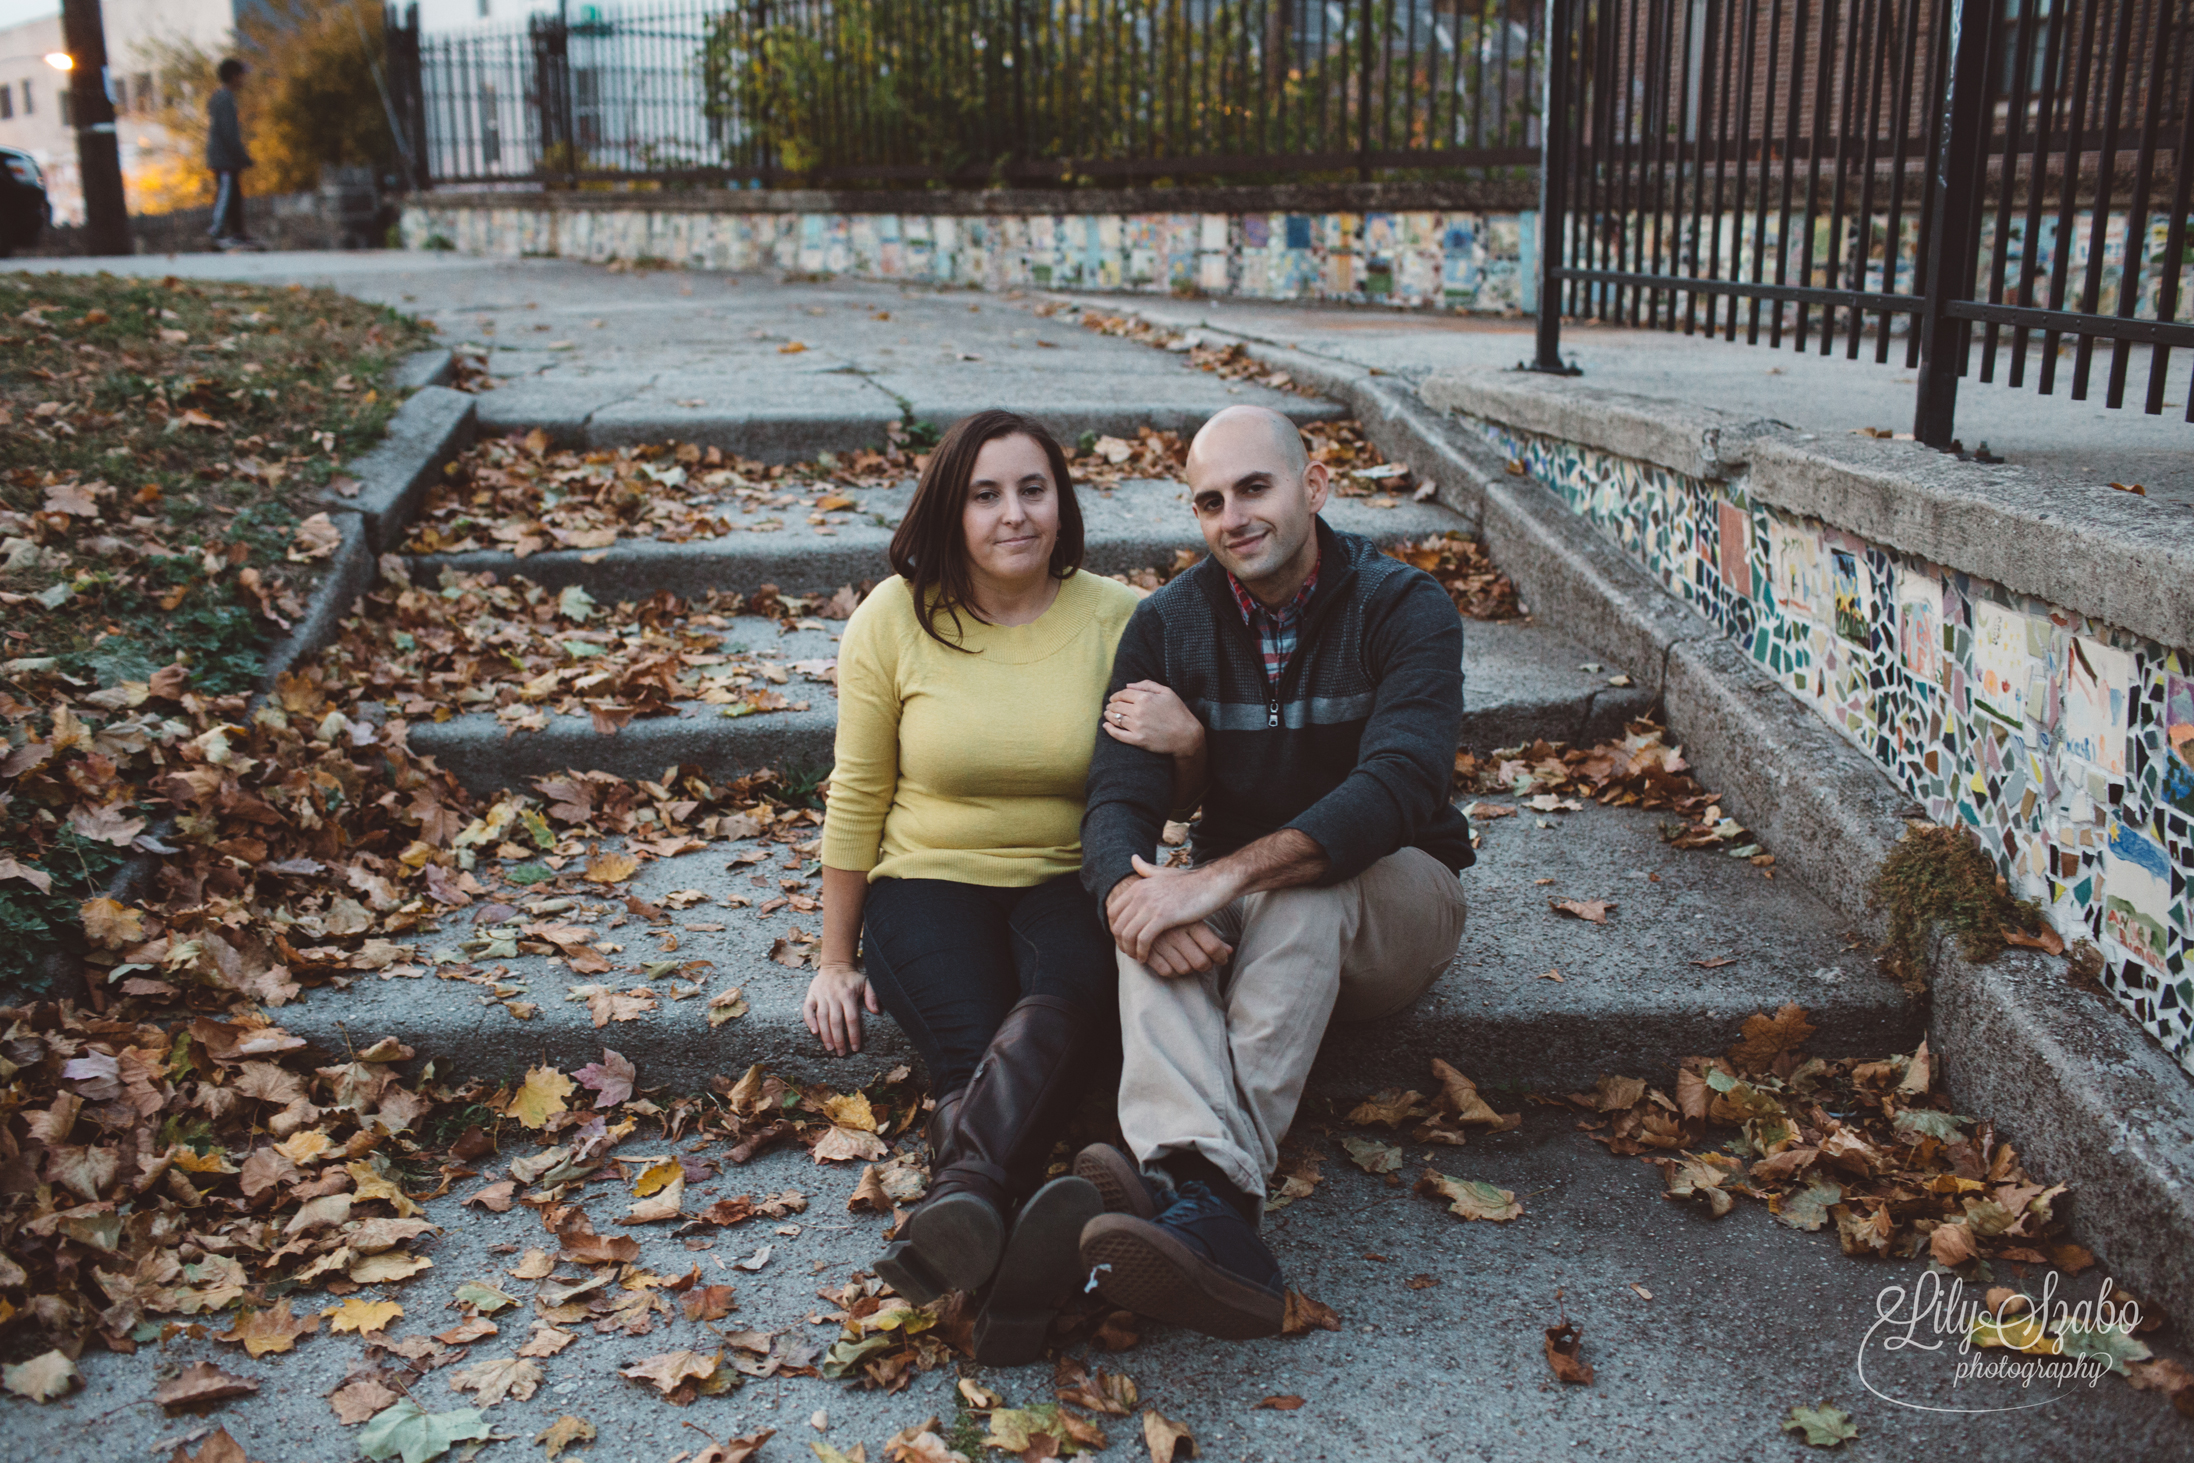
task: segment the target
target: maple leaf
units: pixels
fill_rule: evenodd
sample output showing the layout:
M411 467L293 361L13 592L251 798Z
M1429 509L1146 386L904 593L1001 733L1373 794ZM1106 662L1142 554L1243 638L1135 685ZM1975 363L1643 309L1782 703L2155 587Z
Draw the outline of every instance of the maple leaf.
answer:
M144 942L145 936L142 912L104 896L84 901L80 907L80 914L86 936L105 949L113 950Z
M341 1423L347 1426L362 1422L383 1411L399 1400L402 1394L389 1385L380 1375L365 1375L350 1378L328 1395L327 1400Z
M593 1106L597 1109L605 1109L629 1099L633 1092L637 1074L635 1065L613 1050L604 1047L602 1062L585 1064L576 1075L579 1085L597 1093Z
M448 1451L459 1441L487 1440L493 1432L479 1408L468 1407L431 1415L407 1396L371 1418L355 1440L362 1456L377 1463L400 1455L404 1463L426 1463Z
M877 1165L872 1163L865 1166L855 1190L847 1203L849 1213L865 1206L876 1213L889 1215L894 1203L883 1186Z
M1198 1448L1192 1433L1185 1425L1165 1417L1154 1409L1145 1409L1141 1418L1145 1441L1153 1463L1179 1463L1182 1459L1198 1457Z
M1756 1012L1744 1021L1742 1039L1730 1048L1727 1055L1731 1063L1743 1072L1763 1072L1783 1051L1798 1048L1817 1028L1806 1019L1804 1009L1794 1002L1785 1002L1772 1018Z
M485 1186L460 1202L462 1207L477 1204L489 1211L499 1213L508 1212L514 1201L516 1183L511 1180L502 1180Z
M213 1362L198 1362L162 1384L155 1390L155 1400L172 1413L252 1394L259 1390L260 1382L226 1372Z
M1550 907L1556 913L1580 919L1597 924L1605 924L1607 913L1617 907L1614 902L1597 900L1587 901L1564 899L1549 901Z
M1414 1189L1418 1194L1449 1201L1449 1211L1464 1219L1503 1222L1519 1217L1523 1212L1512 1191L1500 1189L1485 1181L1453 1179L1428 1167Z
M545 1249L534 1247L526 1250L519 1264L505 1273L522 1280L535 1280L546 1278L555 1268L557 1261L555 1256Z
M873 1161L883 1159L888 1151L881 1139L873 1132L833 1125L811 1149L815 1163L855 1160Z
M605 885L611 885L629 880L639 869L639 860L631 855L623 852L607 852L595 855L589 859L582 877L589 882Z
M472 1392L481 1408L492 1407L509 1396L523 1402L532 1396L543 1378L542 1368L532 1359L514 1356L488 1359L449 1374L449 1385L455 1390Z
M555 1460L566 1447L593 1441L597 1434L593 1424L579 1417L566 1414L534 1436L532 1441L544 1447L548 1460Z
M1385 1089L1362 1101L1346 1115L1350 1124L1363 1125L1380 1124L1393 1128L1421 1115L1422 1095L1414 1091L1401 1091L1397 1089Z
M320 1315L310 1313L300 1316L293 1314L290 1301L285 1298L274 1307L242 1311L226 1333L216 1333L213 1339L230 1344L241 1344L252 1358L291 1350L298 1339L317 1330L321 1320Z
M226 1429L216 1429L204 1438L196 1454L190 1454L180 1447L171 1455L170 1463L250 1463L246 1450Z
M1314 1329L1339 1331L1340 1323L1337 1314L1331 1307L1294 1290L1288 1290L1285 1296L1282 1329L1282 1335L1303 1335Z
M550 1117L566 1110L565 1098L575 1089L572 1080L553 1067L543 1066L530 1069L520 1090L511 1100L506 1114L530 1129L540 1130Z
M1803 1442L1814 1447L1835 1447L1848 1440L1855 1440L1860 1434L1847 1413L1829 1406L1824 1402L1813 1408L1794 1406L1782 1424L1782 1430L1801 1433Z
M477 1312L490 1315L518 1304L517 1300L491 1284L483 1281L468 1281L459 1285L454 1292L454 1303L470 1307Z
M1367 1173L1380 1174L1395 1172L1403 1162L1403 1150L1398 1146L1352 1135L1342 1138L1341 1142L1351 1161Z
M663 1394L668 1395L687 1379L705 1381L713 1377L721 1360L722 1351L707 1355L689 1350L678 1350L651 1356L620 1370L619 1375L651 1383Z
M407 1279L433 1266L433 1261L427 1257L391 1250L359 1257L347 1270L347 1278L361 1285L386 1285Z
M668 1166L679 1171L668 1176L657 1188L641 1191L655 1194L653 1198L645 1198L631 1205L627 1215L619 1218L617 1222L622 1225L646 1223L678 1217L682 1208L685 1180L676 1158L667 1161ZM644 1182L649 1175L643 1175Z
M1565 1320L1560 1326L1546 1328L1544 1347L1551 1368L1560 1382L1590 1385L1594 1379L1594 1368L1581 1358L1581 1328Z
M688 1320L699 1322L723 1319L732 1310L737 1309L733 1287L728 1285L705 1285L692 1288L682 1300L682 1308Z
M348 1298L340 1305L321 1312L323 1317L329 1318L331 1333L353 1332L363 1335L379 1331L404 1314L403 1306L393 1301L374 1301L355 1295Z
M1266 1397L1253 1406L1252 1410L1294 1411L1302 1408L1307 1400L1298 1394L1280 1394Z
M713 1443L692 1456L688 1463L748 1463L768 1440L776 1435L776 1430L765 1428L751 1435L733 1436L720 1443ZM961 1458L959 1454L948 1454L947 1458ZM856 1455L861 1451L857 1444Z
M546 1320L535 1320L533 1333L524 1345L518 1349L518 1356L543 1357L556 1355L578 1338L574 1333L562 1330Z
M712 1029L748 1014L749 1007L743 996L743 987L733 986L711 997L706 1008L707 1021Z
M0 1368L0 1383L6 1390L42 1403L66 1393L82 1380L73 1360L57 1350L50 1350L23 1363Z

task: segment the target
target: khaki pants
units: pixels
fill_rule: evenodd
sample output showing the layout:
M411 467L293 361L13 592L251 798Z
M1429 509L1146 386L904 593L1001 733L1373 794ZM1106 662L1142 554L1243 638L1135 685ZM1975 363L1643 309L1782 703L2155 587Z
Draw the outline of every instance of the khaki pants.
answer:
M1197 977L1166 979L1123 953L1117 954L1124 1057L1118 1116L1134 1159L1147 1168L1168 1153L1197 1151L1261 1203L1328 1020L1365 1021L1397 1013L1424 993L1454 958L1465 921L1465 902L1457 875L1422 850L1409 848L1386 857L1352 879L1327 887L1298 887L1243 896L1206 921L1236 952L1229 965Z

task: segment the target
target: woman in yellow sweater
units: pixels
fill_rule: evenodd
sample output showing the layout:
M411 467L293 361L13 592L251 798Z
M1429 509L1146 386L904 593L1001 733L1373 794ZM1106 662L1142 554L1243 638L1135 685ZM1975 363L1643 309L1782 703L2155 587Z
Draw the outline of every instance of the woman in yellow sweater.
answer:
M937 1100L927 1133L934 1158L932 1187L875 1270L918 1305L947 1290L988 1291L976 1331L978 1359L1000 1365L1035 1359L1061 1292L1073 1279L1080 1227L1102 1209L1095 1187L1071 1175L1037 1189L1049 1150L1119 1037L1113 942L1078 876L1084 784L1116 644L1139 596L1125 584L1081 571L1083 528L1063 451L1037 422L995 409L955 423L933 453L889 550L894 571L849 618L837 658L839 719L822 853L824 917L821 963L803 1005L806 1024L835 1055L860 1048L863 1011L887 1010L924 1056Z

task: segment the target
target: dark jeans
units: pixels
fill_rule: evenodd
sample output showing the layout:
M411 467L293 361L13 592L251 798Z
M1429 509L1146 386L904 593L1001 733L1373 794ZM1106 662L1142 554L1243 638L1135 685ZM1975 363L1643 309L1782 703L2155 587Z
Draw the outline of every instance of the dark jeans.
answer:
M1046 995L1074 1002L1105 1037L1092 1063L1117 1062L1119 1028L1114 947L1094 901L1074 873L1025 888L1003 888L932 879L878 879L869 886L864 905L865 971L880 1003L906 1033L927 1063L935 1096L942 1096L966 1085L1007 1011L1025 995Z
M217 193L212 212L210 235L216 239L241 239L247 236L244 212L244 199L240 173L223 171L216 174Z

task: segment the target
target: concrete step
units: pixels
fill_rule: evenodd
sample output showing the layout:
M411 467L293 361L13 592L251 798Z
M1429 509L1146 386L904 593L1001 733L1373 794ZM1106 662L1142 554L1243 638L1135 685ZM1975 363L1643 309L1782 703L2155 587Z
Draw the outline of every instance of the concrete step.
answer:
M804 594L880 579L891 573L886 555L893 531L912 500L912 481L894 487L853 490L856 507L815 525L804 508L740 516L727 506L726 515L741 525L782 521L781 527L676 543L627 538L600 550L551 550L520 559L501 551L414 555L408 561L415 581L432 585L444 568L466 573L520 574L552 590L581 584L597 601L640 600L665 589L684 598L729 588L746 590L771 582L787 594ZM1107 489L1082 488L1077 495L1084 517L1087 568L1106 575L1170 563L1177 549L1204 550L1183 483L1138 479ZM1335 497L1323 515L1331 526L1385 543L1464 529L1464 519L1440 504L1400 502L1389 508L1372 507L1372 499Z
M551 714L540 731L513 731L491 713L478 712L412 726L408 742L481 796L568 769L603 771L626 777L658 777L666 767L692 764L718 780L763 767L788 768L828 766L834 753L835 688L794 675L778 693L808 709L726 716L723 707L695 701L679 703L676 715L636 719L613 734L598 733L589 715ZM1573 642L1538 625L1473 622L1465 625L1465 712L1459 745L1481 751L1543 738L1584 744L1619 734L1624 722L1651 710L1654 698L1645 689L1608 686L1612 666L1585 672L1591 656ZM788 663L834 657L840 626L780 633L775 621L738 616L722 645L766 651Z
M1797 1000L1821 1030L1807 1049L1823 1056L1910 1050L1924 1030L1923 1014L1845 938L1836 916L1802 887L1715 851L1672 849L1657 836L1661 814L1590 806L1580 813L1483 821L1477 864L1462 875L1471 910L1456 961L1421 1003L1392 1019L1333 1032L1317 1068L1323 1085L1351 1092L1422 1082L1429 1056L1443 1056L1479 1081L1567 1089L1607 1072L1665 1075L1685 1055L1726 1050L1750 1014ZM685 1092L758 1061L790 1078L851 1086L915 1055L893 1021L870 1017L861 1054L832 1059L804 1029L799 1010L810 973L769 959L774 942L820 933L820 911L756 913L788 877L781 843L753 866L732 861L745 845L715 844L707 850L645 863L629 883L606 894L572 879L583 907L552 917L622 914L627 891L661 905L675 890L701 890L707 901L671 915L675 952L637 918L600 938L621 945L610 973L577 977L545 955L479 961L482 971L504 970L505 990L538 1010L520 1020L483 985L431 974L385 980L366 972L347 990L319 988L272 1014L284 1027L330 1051L393 1034L449 1076L513 1077L541 1061L572 1071L610 1046L636 1062L646 1083ZM573 985L656 991L656 1009L596 1029ZM695 997L671 1000L672 977L646 980L641 960L708 960ZM419 962L478 934L468 908L418 940ZM1548 900L1611 899L1616 907L1601 926L1554 914ZM749 1012L713 1030L707 1024L707 995L740 986ZM752 907L727 907L729 895L745 896ZM1695 962L1735 958L1710 970Z

